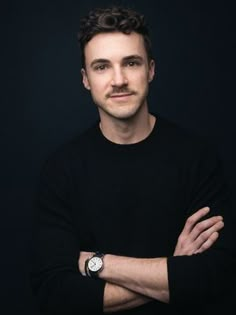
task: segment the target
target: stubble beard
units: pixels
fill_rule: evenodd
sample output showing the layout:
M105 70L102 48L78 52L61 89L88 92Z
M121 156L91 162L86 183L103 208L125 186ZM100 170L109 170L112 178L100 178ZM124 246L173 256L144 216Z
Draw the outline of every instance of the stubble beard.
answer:
M127 121L133 119L142 109L145 105L146 99L146 97L144 97L137 103L139 104L118 104L116 107L116 104L109 105L109 104L103 105L96 103L100 116L108 116L114 119L122 120L123 121Z
M132 119L139 113L146 104L146 100L148 93L148 85L146 89L146 90L142 97L137 99L132 101L132 99L130 104L125 102L124 103L120 102L112 102L112 104L109 104L109 100L111 100L111 93L106 94L105 98L104 103L101 103L94 99L94 103L95 103L98 109L100 116L109 116L109 117L125 121ZM138 92L132 91L124 90L121 92L128 92L133 93L131 97L139 95L138 94Z

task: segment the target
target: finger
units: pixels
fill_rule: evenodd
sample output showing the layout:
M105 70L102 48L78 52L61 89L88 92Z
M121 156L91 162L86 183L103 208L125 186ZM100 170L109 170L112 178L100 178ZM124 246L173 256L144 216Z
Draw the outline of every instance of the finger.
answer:
M208 244L210 247L212 244L212 240L214 240L215 234L213 233L217 232L222 229L224 225L223 221L220 221L216 223L208 229L200 234L197 239L193 240L189 240L191 239L189 238L183 242L182 247L184 247L184 250L187 255L191 255L195 253L200 249L205 250L205 246L206 248Z
M184 227L182 232L187 234L191 231L198 221L208 213L209 213L210 209L209 207L203 207L197 211L187 219Z
M194 254L201 253L210 248L215 242L218 238L219 236L219 232L216 232L212 233L208 239L202 244L200 248L197 249L194 253Z
M223 217L221 216L216 216L212 217L197 223L194 227L191 232L191 239L194 240L201 236L201 237L205 235L211 234L213 232L218 230L218 225L217 225L219 222L219 227L222 228L221 224L223 221ZM205 231L206 233L203 232Z
M211 240L212 235L216 232L220 231L224 226L224 222L222 221L220 221L218 222L208 229L200 234L198 238L193 242L193 246L197 249L202 247L208 240Z

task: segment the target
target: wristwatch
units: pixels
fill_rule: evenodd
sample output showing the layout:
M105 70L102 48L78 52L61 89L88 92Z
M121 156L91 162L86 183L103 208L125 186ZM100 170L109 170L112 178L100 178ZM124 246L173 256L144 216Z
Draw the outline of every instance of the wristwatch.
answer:
M86 275L92 278L98 278L99 273L103 270L104 266L103 260L104 254L99 252L96 252L92 257L88 258L85 262L85 271Z

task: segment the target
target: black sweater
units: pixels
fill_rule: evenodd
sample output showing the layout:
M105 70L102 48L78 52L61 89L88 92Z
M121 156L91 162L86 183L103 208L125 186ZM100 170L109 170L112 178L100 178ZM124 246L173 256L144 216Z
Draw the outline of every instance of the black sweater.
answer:
M191 309L213 304L222 298L222 294L227 293L227 281L233 261L230 196L223 177L221 164L215 152L205 140L163 118L159 117L150 135L144 140L135 144L123 145L112 143L103 136L97 123L88 130L60 148L50 156L43 167L36 202L34 254L32 261L31 281L34 294L38 297L40 309L48 314L102 314L104 281L91 279L80 275L77 262L79 257L80 250L101 252L134 257L167 257L170 297L170 305L155 301L127 312L129 314L179 314L178 310ZM174 249L187 217L203 206L211 206L210 215L221 214L224 218L225 226L214 246L200 255L172 257Z

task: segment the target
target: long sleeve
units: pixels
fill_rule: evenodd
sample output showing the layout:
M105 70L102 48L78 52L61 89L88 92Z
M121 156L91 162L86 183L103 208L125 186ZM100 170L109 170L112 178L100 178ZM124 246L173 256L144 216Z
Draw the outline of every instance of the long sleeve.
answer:
M102 314L104 287L105 283L101 280L95 280L81 276L78 270L77 262L81 251L94 251L99 250L104 253L144 258L153 257L167 257L170 298L170 304L165 304L154 301L136 309L127 311L131 314L151 314L160 312L164 314L179 314L178 309L187 304L196 307L196 304L205 303L203 308L211 302L218 301L223 294L227 296L228 286L232 274L235 252L233 246L232 217L229 191L225 183L220 162L213 150L197 137L160 118L158 124L146 141L130 145L118 145L111 143L101 134L98 123L67 146L62 148L49 158L42 170L36 202L34 253L31 277L33 292L38 299L41 310L48 314ZM203 206L211 206L210 216L217 214L223 215L225 224L219 238L212 248L201 254L191 256L171 257L187 217Z
M200 157L192 170L191 176L195 178L193 188L190 184L188 189L193 189L189 193L187 216L204 206L209 206L211 209L209 216L216 215L223 215L225 226L220 232L220 236L216 243L208 250L201 254L190 256L169 257L168 260L169 285L170 289L170 298L171 304L185 305L189 303L199 304L219 300L230 290L232 275L234 271L235 255L235 246L233 240L233 221L231 195L224 178L224 174L222 164L216 153L208 144L199 155Z
M37 298L40 310L48 314L69 314L96 313L102 312L104 282L100 281L95 281L82 276L79 272L77 263L80 251L80 245L79 232L74 223L71 200L74 189L70 174L71 170L64 164L63 158L50 158L43 168L40 178L40 182L35 204L35 229L33 247L31 281L33 292ZM83 211L83 209L78 209L78 211Z

